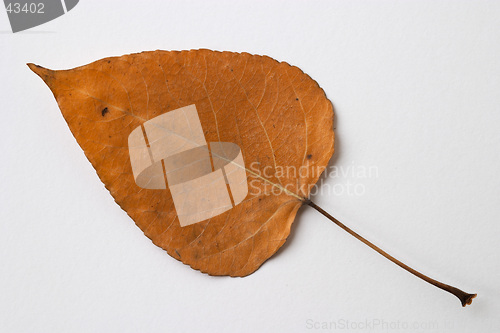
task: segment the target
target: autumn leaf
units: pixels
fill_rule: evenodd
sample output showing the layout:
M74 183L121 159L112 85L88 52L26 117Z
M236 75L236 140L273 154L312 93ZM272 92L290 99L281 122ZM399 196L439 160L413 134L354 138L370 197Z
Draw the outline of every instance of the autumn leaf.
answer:
M309 200L309 195L334 152L333 107L318 84L298 68L265 56L205 50L176 52L156 51L102 59L87 65L68 70L51 70L32 64L27 64L51 89L73 134L102 181L120 207L125 210L147 237L173 257L209 275L245 276L254 272L285 243L298 209L304 204L309 205L350 234L402 268L431 284L458 297L463 306L471 303L476 294L471 294L428 277L404 264L358 234Z

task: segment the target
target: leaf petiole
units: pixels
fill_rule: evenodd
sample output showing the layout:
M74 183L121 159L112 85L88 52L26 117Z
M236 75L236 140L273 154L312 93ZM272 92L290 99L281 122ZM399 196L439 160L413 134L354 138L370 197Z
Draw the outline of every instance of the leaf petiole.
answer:
M472 303L473 297L474 299L478 294L469 294L455 287L442 283L427 276L417 271L398 260L369 241L364 238L360 235L346 226L313 202L309 200L305 200L304 203L315 209L338 226L383 256L402 268L425 281L456 296L461 302L463 307Z

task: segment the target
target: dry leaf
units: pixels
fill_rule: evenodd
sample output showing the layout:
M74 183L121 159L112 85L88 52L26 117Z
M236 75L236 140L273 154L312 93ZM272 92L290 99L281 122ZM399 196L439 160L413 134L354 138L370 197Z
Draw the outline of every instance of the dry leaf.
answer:
M311 188L317 181L332 155L334 142L332 106L318 84L296 67L261 56L204 50L177 52L156 51L104 59L71 70L55 71L29 64L30 68L42 78L51 89L72 132L101 179L116 201L132 218L148 238L175 258L203 272L213 275L245 276L252 273L285 242L298 209L303 204L308 204L344 230L392 262L425 281L456 296L465 307L477 296L433 279L404 264L345 225L308 199Z
M264 56L203 50L176 52L157 51L107 58L70 70L51 70L31 64L30 68L42 78L52 91L73 134L102 181L117 203L129 214L145 235L175 258L203 272L213 275L245 276L253 272L282 246L288 235L296 213L333 154L334 139L332 105L316 82L297 68ZM128 139L133 130L170 111L195 104L206 141L235 143L241 150L248 183L248 193L241 202L229 210L198 223L182 226L177 215L170 189L152 189L138 186L132 169Z

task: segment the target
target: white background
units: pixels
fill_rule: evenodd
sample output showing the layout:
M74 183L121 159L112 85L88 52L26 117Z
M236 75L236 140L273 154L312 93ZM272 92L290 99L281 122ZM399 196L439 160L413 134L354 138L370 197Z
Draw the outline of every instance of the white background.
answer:
M0 162L0 332L326 332L339 331L498 332L500 328L499 218L500 214L500 1L230 1L220 2L108 1L86 0L60 18L22 33L11 34L6 12L0 9L0 73L1 83ZM406 263L435 278L478 295L471 306L463 309L455 297L429 285L395 266L309 208L301 208L285 246L255 273L247 278L209 277L175 260L150 242L113 200L100 181L71 134L48 87L24 65L30 61L56 70L76 67L104 57L154 49L175 50L205 48L264 54L300 67L320 84L336 107L336 153L331 165L348 174L325 179L325 186L341 185L313 199L323 208ZM349 171L372 166L378 171L365 178ZM348 184L357 184L363 193L347 194Z

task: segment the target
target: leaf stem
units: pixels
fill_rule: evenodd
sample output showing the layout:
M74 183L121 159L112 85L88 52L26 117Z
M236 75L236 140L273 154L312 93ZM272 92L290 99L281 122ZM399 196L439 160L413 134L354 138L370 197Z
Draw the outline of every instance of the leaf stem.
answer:
M355 232L318 206L313 202L309 200L305 200L304 203L307 204L319 212L344 230L383 256L402 268L425 281L456 296L461 302L463 307L470 304L477 294L469 294L455 287L442 283L427 276L417 271L401 262Z

